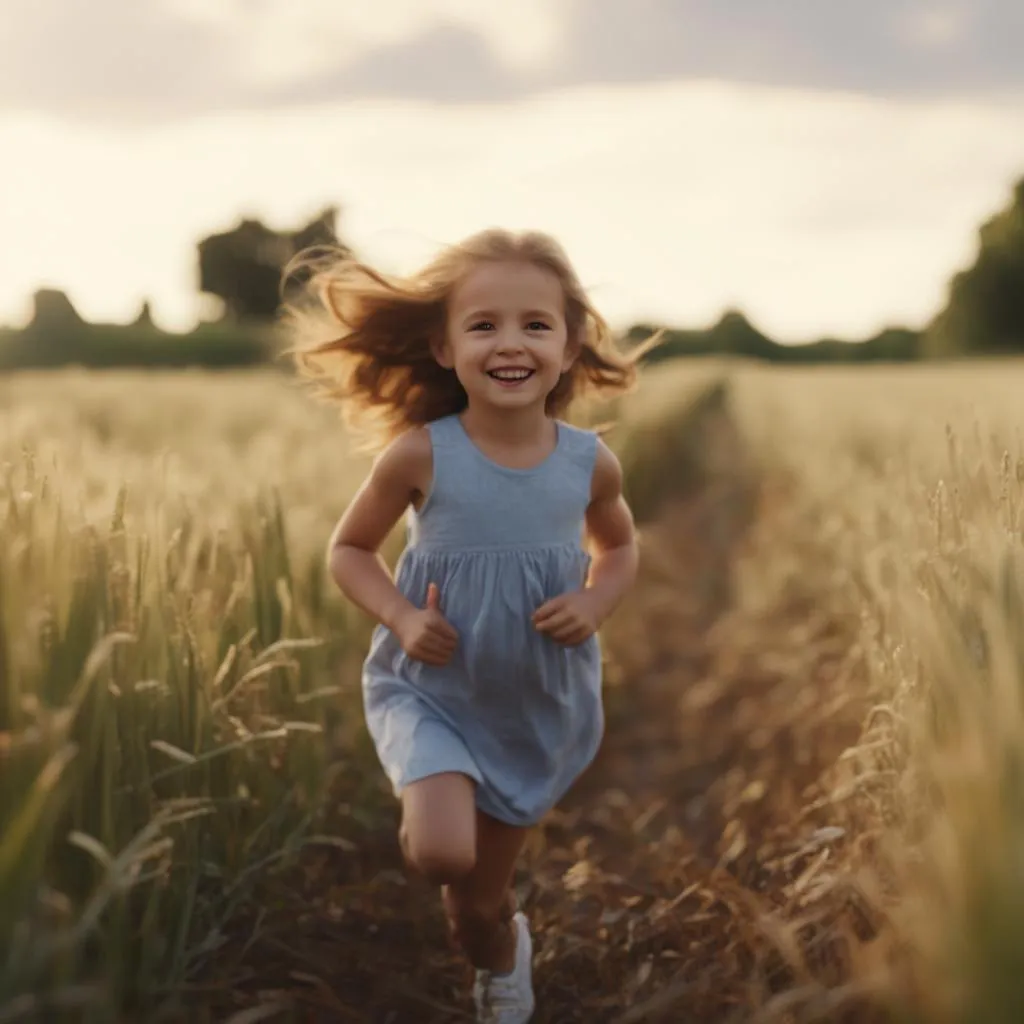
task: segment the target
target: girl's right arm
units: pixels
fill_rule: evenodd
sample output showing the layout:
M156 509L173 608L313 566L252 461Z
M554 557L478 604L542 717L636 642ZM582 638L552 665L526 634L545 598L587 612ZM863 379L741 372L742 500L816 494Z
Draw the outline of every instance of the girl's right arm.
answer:
M445 664L454 649L458 635L437 609L437 589L433 587L425 609L416 608L397 588L378 550L411 502L429 491L432 475L432 453L429 436L424 429L410 431L396 439L375 461L368 476L334 529L329 542L328 559L330 574L341 591L360 608L395 633L409 655L434 664Z

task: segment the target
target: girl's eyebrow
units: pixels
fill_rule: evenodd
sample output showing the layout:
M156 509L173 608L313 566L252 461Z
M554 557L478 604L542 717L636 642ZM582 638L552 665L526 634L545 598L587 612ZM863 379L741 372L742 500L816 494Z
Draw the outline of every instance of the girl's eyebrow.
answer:
M467 312L463 318L464 322L476 319L497 319L502 315L493 310L487 309L479 309ZM524 319L536 318L549 319L556 317L552 310L537 309L530 309L525 311L521 314Z

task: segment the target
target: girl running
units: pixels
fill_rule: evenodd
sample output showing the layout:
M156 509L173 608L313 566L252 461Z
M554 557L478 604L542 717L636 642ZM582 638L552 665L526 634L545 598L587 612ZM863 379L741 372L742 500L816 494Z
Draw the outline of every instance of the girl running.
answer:
M597 631L634 581L638 558L632 517L623 497L620 463L596 434L561 420L571 401L589 391L623 392L635 383L635 359L617 353L608 325L591 305L561 247L547 235L489 230L451 247L410 278L394 279L350 259L319 266L310 281L320 302L293 309L298 366L339 403L350 427L367 431L380 449L369 475L336 526L329 544L329 569L340 590L377 622L361 681L367 726L402 809L400 840L408 865L439 886L454 937L476 969L474 995L480 1022L524 1024L534 1013L530 930L512 895L514 869L528 830L556 805L595 756L603 735L601 656ZM392 578L377 551L404 513L408 518L408 542ZM327 327L329 341L305 342Z

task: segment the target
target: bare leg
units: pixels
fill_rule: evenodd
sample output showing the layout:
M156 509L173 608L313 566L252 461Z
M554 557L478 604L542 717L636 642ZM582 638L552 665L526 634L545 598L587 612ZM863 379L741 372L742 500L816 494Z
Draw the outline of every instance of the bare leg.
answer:
M475 968L500 973L510 972L514 968L515 936L512 924L515 902L511 887L516 863L529 830L501 823L477 810L476 815L476 857L473 869L460 878L449 881L444 887L443 898L453 935Z
M434 884L441 886L458 881L471 873L476 862L477 830L474 781L461 773L449 772L431 776L411 784L401 792L402 818L400 840L404 856L409 866Z

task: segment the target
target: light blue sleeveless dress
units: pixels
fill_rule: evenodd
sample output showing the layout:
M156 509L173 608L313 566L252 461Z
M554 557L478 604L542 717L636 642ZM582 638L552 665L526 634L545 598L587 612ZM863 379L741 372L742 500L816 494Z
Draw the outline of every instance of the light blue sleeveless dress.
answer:
M381 624L375 629L363 673L363 696L368 730L396 795L410 783L440 772L461 772L476 781L477 806L488 815L511 825L528 826L537 823L563 796L596 755L604 731L600 647L596 634L578 646L567 647L536 631L530 617L546 600L583 587L591 560L581 543L597 448L596 434L559 422L556 450L540 465L526 470L503 467L486 456L470 439L457 415L428 424L433 452L433 483L421 510L408 511L408 542L396 569L396 585L417 607L424 607L429 583L439 586L441 612L460 634L456 650L446 667L432 666L407 657L393 633Z

